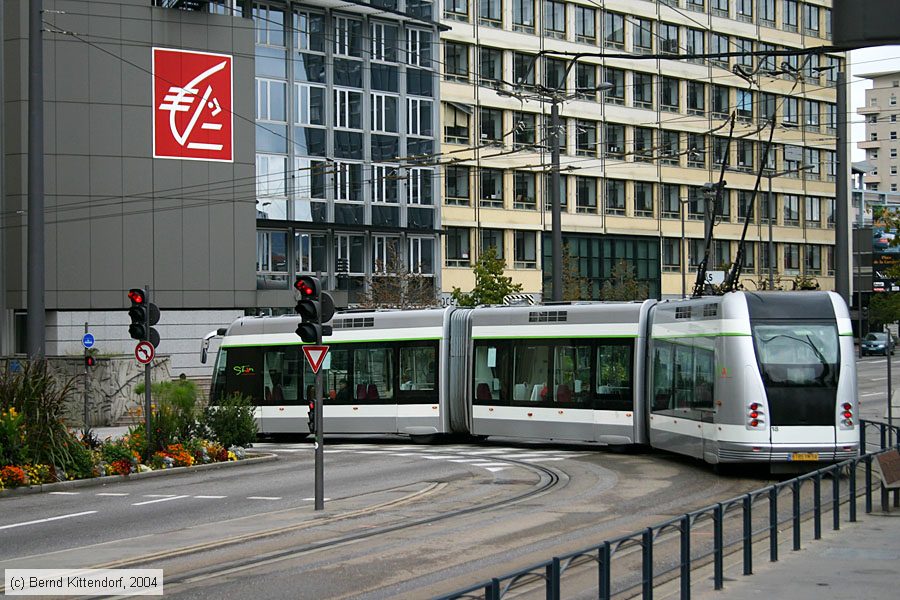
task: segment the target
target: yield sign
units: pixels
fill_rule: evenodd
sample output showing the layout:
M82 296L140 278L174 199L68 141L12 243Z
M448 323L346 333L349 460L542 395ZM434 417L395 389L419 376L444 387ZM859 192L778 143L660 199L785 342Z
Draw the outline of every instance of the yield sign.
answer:
M302 348L308 362L314 373L318 373L319 370L330 347L325 345L319 346L306 345Z

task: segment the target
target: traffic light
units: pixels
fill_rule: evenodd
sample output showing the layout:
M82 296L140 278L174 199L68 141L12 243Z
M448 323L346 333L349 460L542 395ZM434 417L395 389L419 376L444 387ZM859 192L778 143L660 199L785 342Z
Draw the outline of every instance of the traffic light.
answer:
M296 329L296 333L306 343L315 343L320 342L323 335L331 335L332 329L330 325L322 325L331 319L334 313L334 302L329 294L321 292L321 285L317 277L304 275L297 277L294 286L299 295L297 304L295 308L296 313L300 315L302 321Z
M139 288L129 289L128 296L132 304L128 312L132 323L129 327L129 334L133 339L149 341L154 347L159 347L160 337L158 333L152 326L158 323L160 316L160 311L156 305L149 302L145 291Z
M316 406L316 400L310 400L308 406L309 404L308 421L308 428L310 433L315 434L316 432L315 412Z
M87 367L92 367L96 366L96 359L94 356L90 355L85 355L84 359L86 368Z

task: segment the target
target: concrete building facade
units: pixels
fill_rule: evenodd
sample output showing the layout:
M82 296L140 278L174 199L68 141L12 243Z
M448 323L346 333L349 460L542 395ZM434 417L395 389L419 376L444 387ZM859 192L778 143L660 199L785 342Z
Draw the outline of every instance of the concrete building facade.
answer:
M496 246L505 258L515 280L536 295L549 295L550 233L550 89L560 98L562 238L595 298L617 260L626 259L653 296L670 297L690 293L704 246L705 184L718 181L722 156L729 151L726 198L718 213L711 269L721 269L734 259L759 165L764 161L768 177L761 181L765 193L771 180L773 199L773 272L784 288L811 277L824 289L833 289L836 105L836 76L844 58L838 54L774 54L828 45L831 34L831 1L759 0L569 0L446 0L441 22L451 29L443 35L442 121L445 164L443 169L444 289L472 287L471 264L487 246ZM765 284L769 269L768 196L763 193L751 214L743 282L748 290ZM763 156L769 120L776 121L773 153ZM734 110L738 120L730 147L727 120ZM700 58L695 55L736 52L734 56Z
M857 107L857 113L865 119L865 138L857 143L858 148L865 150L868 169L865 175L864 184L868 191L897 192L900 184L900 173L898 173L900 142L897 135L900 130L900 106L897 101L900 96L900 71L865 74L858 76L872 81L872 87L865 91L865 106Z

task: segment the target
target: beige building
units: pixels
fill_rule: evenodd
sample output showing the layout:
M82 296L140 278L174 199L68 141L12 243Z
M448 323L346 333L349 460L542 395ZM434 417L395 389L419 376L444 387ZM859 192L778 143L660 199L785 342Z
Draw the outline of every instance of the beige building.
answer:
M900 107L897 102L900 97L900 71L863 74L857 77L871 79L873 86L865 91L865 106L859 107L856 111L865 118L865 137L863 141L858 142L858 147L866 151L866 162L871 166L864 179L866 189L874 191L897 192L900 179L898 172L898 151L900 144L898 139Z
M760 52L828 46L831 35L831 0L753 0L443 0L442 24L450 28L442 34L442 166L443 291L474 286L471 265L483 249L495 245L505 257L509 273L527 292L550 295L550 141L548 134L551 106L547 89L565 90L561 108L562 238L595 296L617 260L626 259L649 287L651 296L672 297L691 292L704 240L704 183L716 181L728 138L728 116L736 110L737 123L730 147L725 199L710 268L719 269L734 259L760 161L765 160L771 174L792 171L771 179L775 202L772 235L776 250L774 269L788 290L798 275L814 276L823 289L833 289L836 102L835 79L842 56L817 55L678 58L688 54ZM747 236L745 270L741 280L751 291L768 273L768 203L764 193L757 201ZM775 115L774 152L763 157L771 115ZM609 90L595 91L605 81Z

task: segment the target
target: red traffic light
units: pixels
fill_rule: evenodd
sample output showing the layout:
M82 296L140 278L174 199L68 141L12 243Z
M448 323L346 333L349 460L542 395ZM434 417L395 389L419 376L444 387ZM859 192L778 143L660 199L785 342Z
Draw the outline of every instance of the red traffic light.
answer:
M141 289L131 289L128 293L128 298L134 303L140 305L144 304L144 291Z
M88 355L89 356L85 356L85 366L88 367L94 367L96 364L96 358L92 356Z
M296 278L294 285L295 288L299 293L301 297L315 300L318 299L321 289L321 285L319 279L313 276L303 275Z

